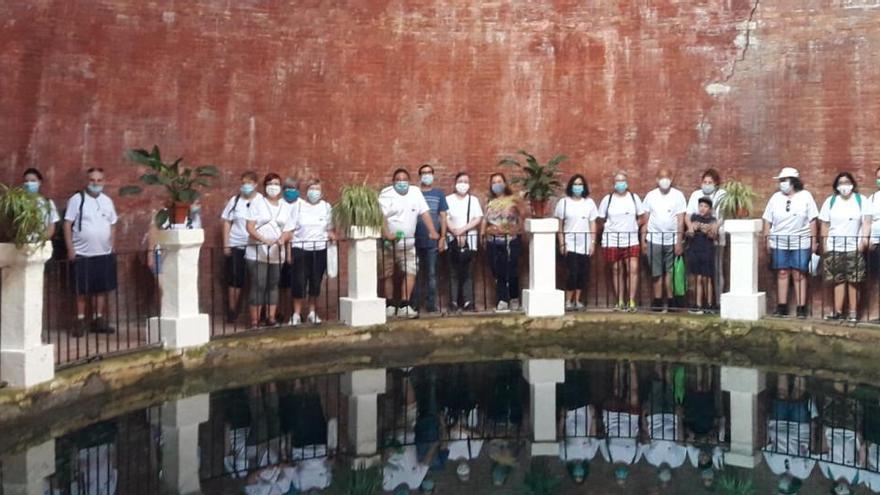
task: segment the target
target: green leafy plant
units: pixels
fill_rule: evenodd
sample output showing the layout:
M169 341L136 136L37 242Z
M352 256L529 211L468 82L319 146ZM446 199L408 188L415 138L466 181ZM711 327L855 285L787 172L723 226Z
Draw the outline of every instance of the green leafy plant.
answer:
M546 164L542 164L532 155L523 150L517 152L524 157L524 163L510 156L500 161L498 165L517 167L522 174L511 179L511 184L521 186L524 193L533 203L533 207L542 212L535 211L536 215L543 215L543 209L549 199L556 194L562 185L558 178L560 164L568 158L564 155L558 155L549 160Z
M731 474L723 474L720 478L717 485L718 491L723 495L757 495L757 490L754 485L754 481L750 478L746 479L742 479L735 475Z
M49 213L49 203L38 195L30 193L19 187L11 187L0 183L0 242L14 243L18 249L28 245L38 246L47 240L46 220Z
M715 206L717 212L724 218L745 218L749 216L753 208L757 195L753 188L741 182L732 180L727 182L722 186L726 193L718 202Z
M189 207L200 195L197 188L210 186L210 178L219 177L219 172L216 166L208 165L200 166L193 168L182 166L183 157L179 158L169 163L163 162L158 145L154 146L151 151L140 149L127 150L126 155L133 163L148 167L149 171L140 176L139 180L143 185L164 187L169 196L169 203L168 208L160 210L157 214L155 219L157 226L163 226L168 220L171 215L173 223L184 223ZM119 191L120 196L136 195L143 192L143 188L135 184L121 187Z
M557 477L552 474L546 466L540 464L532 466L525 476L522 492L523 495L549 495L557 493L561 482Z
M378 466L373 467L352 469L347 471L344 476L344 480L342 484L346 495L374 495L380 492L382 484L382 473Z
M340 198L333 207L332 211L334 224L344 232L348 232L351 227L382 228L384 218L378 200L378 193L372 188L366 185L361 185L347 185L342 188Z

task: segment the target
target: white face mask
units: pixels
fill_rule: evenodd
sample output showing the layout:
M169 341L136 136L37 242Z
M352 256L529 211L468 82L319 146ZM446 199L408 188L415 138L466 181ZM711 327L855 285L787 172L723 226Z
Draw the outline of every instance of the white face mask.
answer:
M782 193L787 194L789 193L792 187L791 186L791 182L787 180L779 182L779 189Z
M274 198L278 196L281 192L281 186L279 185L272 184L266 186L266 193L269 197Z
M850 194L853 190L853 185L851 184L842 184L837 187L837 191L842 195L846 196Z
M455 188L458 193L463 195L468 193L469 189L469 183L459 182L455 184Z
M672 182L670 178L669 178L663 177L665 178L660 178L658 181L658 185L661 189L666 190L670 188Z

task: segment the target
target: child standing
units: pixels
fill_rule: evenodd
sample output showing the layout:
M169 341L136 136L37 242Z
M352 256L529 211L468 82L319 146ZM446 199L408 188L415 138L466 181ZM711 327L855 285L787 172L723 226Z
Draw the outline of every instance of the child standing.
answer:
M686 233L689 240L688 255L688 265L689 273L695 276L696 286L696 299L694 307L689 311L693 314L703 314L705 310L709 310L714 297L713 282L714 278L715 240L717 236L718 224L716 219L712 214L712 200L708 197L703 197L698 200L698 212L691 215L690 220L690 225Z

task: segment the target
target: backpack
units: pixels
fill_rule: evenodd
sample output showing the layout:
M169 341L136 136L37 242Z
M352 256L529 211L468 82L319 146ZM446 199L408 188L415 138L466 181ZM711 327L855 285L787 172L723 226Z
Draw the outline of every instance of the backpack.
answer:
M639 217L638 211L638 207L636 199L635 200L635 195L632 191L628 191L634 206L634 215L636 219ZM607 218L607 211L610 207L610 202L612 198L612 194L610 192L603 200L607 199L606 216Z
M862 209L862 198L861 194L856 193L855 196L859 209L860 213ZM837 197L838 197L838 194L834 194L831 198L831 203L830 201L829 209L833 208L834 205Z

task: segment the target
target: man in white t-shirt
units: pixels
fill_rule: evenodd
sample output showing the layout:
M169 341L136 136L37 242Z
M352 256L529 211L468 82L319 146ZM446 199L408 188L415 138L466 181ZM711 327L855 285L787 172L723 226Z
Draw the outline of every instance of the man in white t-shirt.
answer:
M226 280L228 296L227 322L233 323L237 320L238 316L241 291L245 284L246 274L245 252L250 240L246 227L250 206L261 196L257 189L258 177L256 173L251 171L247 171L241 174L239 192L228 200L221 214L222 224L222 239L226 264Z
M668 308L674 306L672 287L672 270L675 257L682 255L682 236L684 229L684 218L687 205L683 193L672 186L672 175L669 169L664 168L659 171L657 178L658 187L651 191L645 196L644 209L647 215L647 220L643 226L646 234L642 243L642 249L647 255L653 280L653 296L652 307L655 311L664 309L663 294L665 288Z
M601 201L598 210L598 218L602 219L604 231L601 238L604 261L612 265L612 284L617 301L616 310L626 310L632 312L636 311L636 296L638 289L640 245L640 227L645 212L643 204L638 195L630 191L626 172L619 171L614 176L614 192L605 196ZM625 298L628 294L629 302L625 305Z
M103 169L92 168L88 170L88 183L85 190L76 193L68 199L65 215L64 230L68 259L74 266L74 289L76 297L77 323L72 336L82 337L87 331L86 307L89 300L93 301L92 314L94 331L100 333L113 333L114 329L108 325L106 316L108 292L115 290L117 286L115 254L113 254L114 226L117 221L117 216L113 202L107 195L103 194L105 179Z
M384 248L379 257L380 274L383 281L387 306L386 315L390 317L397 316L412 318L418 316L418 312L409 305L416 278L418 264L416 258L415 241L414 237L418 220L422 220L428 231L429 239L434 240L439 239L439 235L432 221L429 208L420 190L409 186L410 176L407 170L400 168L393 173L393 184L383 189L379 196L380 207L385 218L383 228ZM399 287L400 303L393 299L394 293L393 278L396 270L404 274Z

